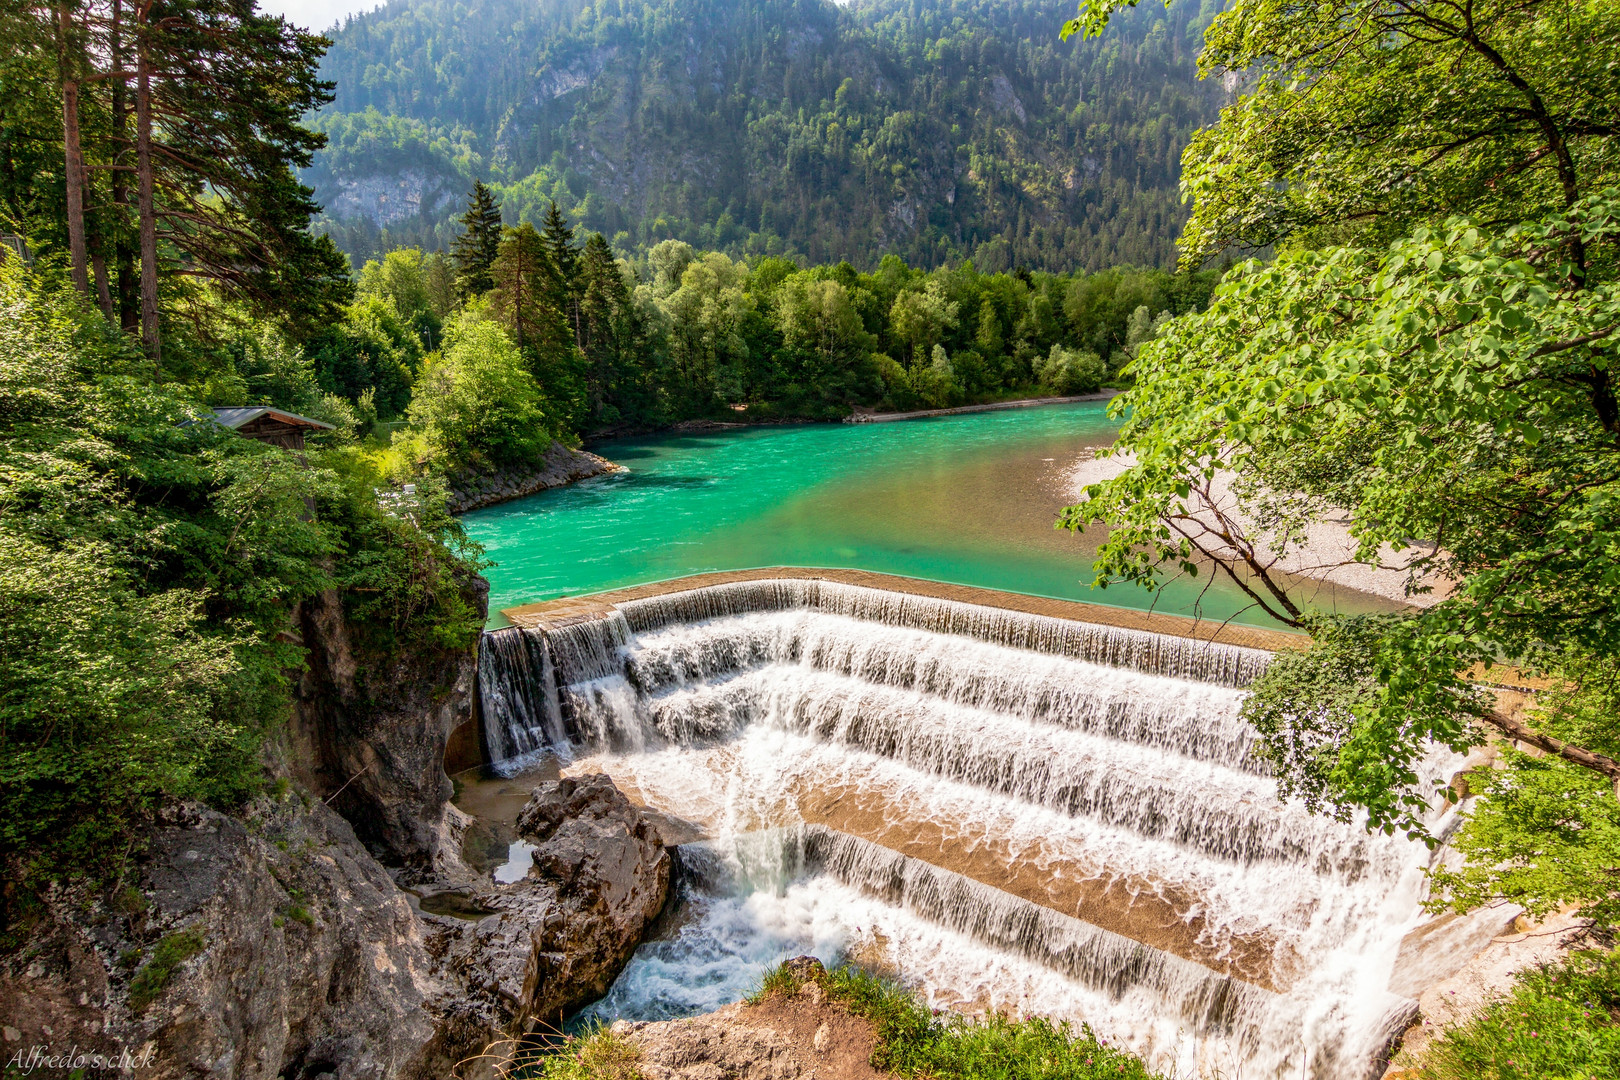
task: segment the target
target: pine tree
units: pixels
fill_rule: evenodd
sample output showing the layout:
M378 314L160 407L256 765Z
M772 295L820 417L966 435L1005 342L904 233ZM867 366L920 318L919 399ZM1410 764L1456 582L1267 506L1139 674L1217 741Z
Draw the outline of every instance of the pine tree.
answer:
M551 271L543 240L532 226L526 222L517 227L506 229L499 237L493 258L482 273L489 283L482 291L489 291L491 310L520 348L533 344L546 335L544 324L561 313L547 305ZM488 193L480 183L475 189L473 206L468 211L469 218L480 209L479 192ZM475 283L478 279L469 271L464 271L460 281ZM455 257L462 266L462 248L459 240ZM474 236L471 222L461 241Z
M582 286L579 323L585 367L590 416L598 423L611 424L637 412L644 374L639 347L640 329L631 296L616 261L605 239L598 233L588 238L581 258L578 278Z
M303 125L303 117L331 102L333 84L319 80L318 67L327 41L255 11L251 0L28 0L0 18L0 42L25 65L28 76L4 82L15 97L54 98L58 125L51 134L63 198L19 200L24 218L35 216L29 205L63 206L49 231L64 230L73 287L95 295L105 313L115 316L110 270L117 270L117 316L126 329L138 320L143 342L155 360L160 357L159 279L177 274L206 281L258 312L272 311L306 325L331 318L351 295L347 261L329 241L311 234L308 222L319 209L297 176L326 138ZM135 311L136 253L129 241L139 235L139 312ZM7 195L15 193L17 172L8 159ZM30 116L42 102L7 104ZM52 69L48 77L41 62L48 51Z
M574 336L576 346L583 349L584 343L580 312L580 302L584 286L579 277L580 254L573 244L573 231L561 213L556 201L551 201L541 233L550 263L556 274L554 285L555 292L554 303L562 310Z
M476 180L466 210L460 218L464 231L453 243L451 257L456 269L457 294L463 301L486 293L495 285L491 270L502 244L502 221L500 211L489 188Z

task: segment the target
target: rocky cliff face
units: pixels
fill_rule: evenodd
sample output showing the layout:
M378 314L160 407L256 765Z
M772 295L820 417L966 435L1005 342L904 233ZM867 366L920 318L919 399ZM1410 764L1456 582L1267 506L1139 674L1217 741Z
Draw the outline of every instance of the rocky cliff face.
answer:
M0 962L0 1009L6 1053L131 1054L144 1076L311 1080L423 1080L448 1076L452 1067L527 1030L532 1020L568 1013L605 991L665 903L671 861L656 830L605 777L541 785L526 808L520 830L536 848L529 876L508 886L473 880L447 886L461 899L458 917L421 910L362 845L347 822L325 805L300 793L259 798L238 818L193 806L174 807L154 826L130 879L107 895L68 889L50 897L25 951ZM465 1077L488 1075L491 1058L460 1070Z
M534 849L533 869L522 881L499 886L468 868L459 854L469 818L448 801L453 789L442 765L448 735L471 720L477 661L473 650L378 650L356 637L334 592L302 605L294 628L309 653L285 736L270 751L270 769L290 780L231 816L191 804L168 806L142 837L125 877L114 885L60 887L44 897L23 948L0 958L0 1049L45 1073L101 1068L91 1054L138 1063L140 1076L307 1080L427 1080L528 1029L533 1018L556 1018L604 993L666 901L671 860L655 827L604 776L537 787L517 828ZM460 1071L469 1080L490 1073L487 1058ZM488 584L477 578L467 586L481 608Z
M368 649L345 620L339 595L332 591L300 606L296 624L309 657L297 687L283 755L286 769L312 794L327 801L353 824L359 837L391 865L410 867L415 873L454 872L455 852L446 849L448 801L454 789L442 766L449 733L472 717L477 661L472 649L427 649L383 651ZM467 583L469 598L480 612L487 611L488 583L480 577Z
M432 1013L455 989L435 971L426 949L424 926L386 872L357 841L349 824L322 804L291 795L284 800L260 799L240 819L193 806L174 808L153 828L130 881L108 897L67 891L52 897L26 954L13 958L0 978L0 1015L7 1016L7 1056L19 1049L127 1051L146 1063L139 1075L150 1077L441 1077L479 1033L446 1039L436 1028Z

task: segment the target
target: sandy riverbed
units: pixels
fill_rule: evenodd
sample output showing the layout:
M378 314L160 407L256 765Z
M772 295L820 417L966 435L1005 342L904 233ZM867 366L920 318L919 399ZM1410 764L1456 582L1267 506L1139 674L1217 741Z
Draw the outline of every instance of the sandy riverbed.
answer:
M1412 559L1428 554L1426 550L1411 548L1399 552L1385 545L1378 566L1356 561L1357 541L1351 536L1349 515L1319 520L1307 528L1303 545L1278 552L1263 542L1256 543L1256 550L1282 572L1351 589L1419 607L1436 605L1449 591L1449 582L1432 578L1414 580L1408 566ZM1118 476L1133 464L1134 458L1126 453L1102 457L1084 457L1074 465L1069 478L1069 495L1082 501L1086 486ZM1232 488L1233 474L1221 473L1210 489L1219 510L1240 521L1252 537L1255 531L1252 518L1242 512Z

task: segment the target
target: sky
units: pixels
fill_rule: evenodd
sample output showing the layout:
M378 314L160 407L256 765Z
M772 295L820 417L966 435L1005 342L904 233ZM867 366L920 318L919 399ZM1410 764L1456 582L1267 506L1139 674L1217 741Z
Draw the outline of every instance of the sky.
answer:
M348 15L369 10L382 5L382 0L259 0L259 8L267 13L284 15L293 23L308 29L319 31L327 29Z

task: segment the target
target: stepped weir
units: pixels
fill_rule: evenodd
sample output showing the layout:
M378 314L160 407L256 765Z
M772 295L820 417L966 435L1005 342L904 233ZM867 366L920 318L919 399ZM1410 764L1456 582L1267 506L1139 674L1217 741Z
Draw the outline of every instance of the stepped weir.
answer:
M680 910L660 939L646 943L596 1012L654 1019L712 1008L749 991L763 966L797 952L853 960L900 977L940 1007L1042 1014L1086 1024L1175 1074L1359 1080L1375 1071L1416 1006L1387 988L1402 938L1418 921L1427 848L1283 804L1239 710L1244 690L1290 636L844 571L719 575L508 611L515 625L485 634L480 656L482 734L493 769L514 775L545 754L575 771L601 770L693 840L678 850Z

